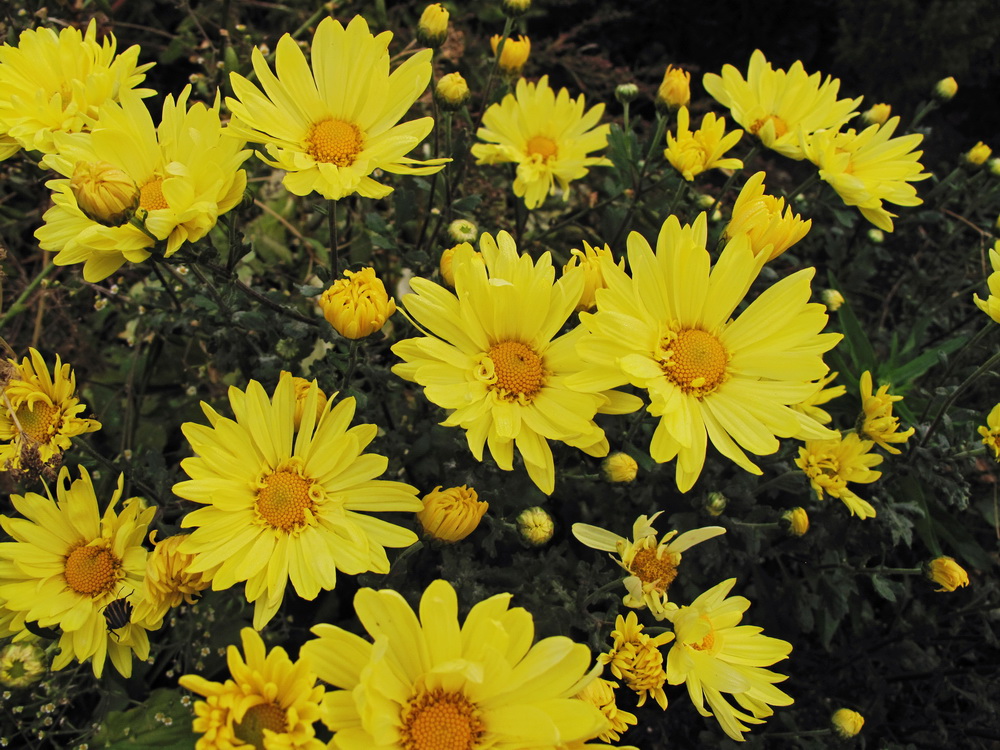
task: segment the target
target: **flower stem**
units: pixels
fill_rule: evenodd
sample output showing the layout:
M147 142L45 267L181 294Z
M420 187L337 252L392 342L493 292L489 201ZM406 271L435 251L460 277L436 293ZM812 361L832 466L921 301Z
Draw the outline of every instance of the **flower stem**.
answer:
M493 86L504 46L511 33L513 26L513 17L507 17L503 31L497 47L494 59L484 92L481 107L473 131L475 133L481 123L486 110L489 105Z
M47 277L55 267L54 262L49 261L36 276L26 287L0 320L0 331L8 323L10 319L26 309L25 303L28 298L35 290L45 277Z
M345 375L340 391L346 390L349 386L357 364L358 358L358 352L360 345L360 339L354 339L351 343L349 354L348 366Z
M946 412L955 402L960 395L976 380L1000 361L1000 352L997 352L960 384L947 398L928 429L923 435L920 440L917 447L919 448L924 446L932 433L934 432Z
M328 223L329 233L329 263L331 275L331 282L335 281L339 274L339 240L337 230L337 223L336 212L337 202L331 199L329 202Z

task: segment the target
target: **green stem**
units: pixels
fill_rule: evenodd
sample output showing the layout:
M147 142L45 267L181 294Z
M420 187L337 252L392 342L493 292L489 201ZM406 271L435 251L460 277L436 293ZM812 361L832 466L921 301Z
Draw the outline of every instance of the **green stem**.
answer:
M343 391L347 389L350 383L356 367L358 359L358 352L360 345L360 339L354 339L351 343L349 353L348 365L342 385L339 390Z
M602 596L611 592L618 588L623 588L623 584L621 579L617 579L600 587L592 592L585 599L582 606L585 608L591 603L595 601Z
M794 189L785 194L790 201L795 200L797 196L803 193L807 188L812 186L819 178L818 173L813 173L808 177Z
M43 279L47 277L55 267L54 262L49 261L30 283L26 287L8 310L0 320L0 331L8 323L11 318L27 309L25 303L30 295L34 292Z
M1000 352L997 352L960 384L945 401L928 429L921 438L918 444L918 448L923 447L940 422L946 412L955 402L960 395L976 380L983 374L990 370L996 363L1000 362Z
M709 208L707 214L708 219L710 220L719 204L731 187L736 177L740 170L734 170L727 180L722 189L717 195L715 199ZM759 149L755 143L742 161L745 166L756 154Z
M473 134L477 131L481 123L486 110L489 105L495 78L498 70L502 52L508 38L513 28L513 18L509 17L505 19L505 25L499 41L484 92L480 109L475 125L473 128Z
M923 118L939 106L937 101L931 99L922 105L915 115L906 132L912 132L919 124Z
M796 469L789 470L765 482L757 487L753 492L753 496L756 496L760 494L764 491L780 483L784 480L798 475L805 476L804 472L800 469L796 468Z
M854 572L859 574L876 575L888 574L903 575L923 575L921 568L900 568L879 566L875 568L851 568Z
M329 265L331 274L330 278L331 282L335 281L339 275L339 240L337 230L337 223L336 212L337 202L331 199L329 201L328 221L329 239Z

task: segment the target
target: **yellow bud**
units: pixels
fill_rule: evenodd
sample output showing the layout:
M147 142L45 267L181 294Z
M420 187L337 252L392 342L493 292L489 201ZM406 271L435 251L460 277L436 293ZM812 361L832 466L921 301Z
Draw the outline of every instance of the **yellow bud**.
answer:
M289 371L281 371L280 378L291 377L294 389L296 403L295 403L294 426L297 431L300 427L302 418L307 397L313 385L317 381L310 381L301 377L293 376ZM323 391L317 388L316 415L317 421L322 414L328 399Z
M24 688L40 680L47 672L47 668L44 651L34 643L9 643L0 652L0 684L7 687Z
M440 106L447 111L455 111L461 108L469 100L470 91L466 81L460 73L455 72L442 76L438 81L435 88L435 95Z
M373 267L366 267L357 272L345 271L344 275L348 278L338 280L320 295L319 304L326 319L340 334L349 339L359 339L381 330L387 320L396 310L395 302L388 296L382 281L376 277Z
M442 278L448 286L455 288L453 262L455 253L461 248L466 247L470 250L473 249L471 244L467 242L463 242L443 251L440 258L439 267L439 271Z
M530 41L528 37L519 35L517 41L510 37L506 39L500 56L499 67L508 76L516 76L520 74L530 54ZM501 39L501 35L494 35L491 39L491 47L495 56Z
M82 212L90 219L106 226L120 226L126 222L138 204L140 193L134 181L122 170L106 162L91 163L81 161L76 164L70 183L70 187Z
M992 151L989 146L980 141L964 155L964 159L970 164L978 166L983 164L990 158Z
M457 242L474 242L478 239L479 235L477 226L472 222L466 219L456 219L449 224L448 231L450 237Z
M811 228L812 220L802 220L801 216L793 213L791 207L786 207L784 199L765 194L764 172L758 172L749 179L742 189L734 205L731 220L725 231L725 237L732 238L744 235L749 238L752 251L756 255L766 252L769 260L773 260L803 238Z
M517 517L516 521L519 532L523 539L532 545L539 546L549 541L553 535L554 529L554 524L550 514L540 507L536 506L522 511Z
M668 65L657 94L657 106L671 110L675 110L690 103L690 73L680 68Z
M503 0L502 7L504 12L508 17L515 18L527 12L531 5L531 0Z
M809 531L809 520L807 512L802 507L797 507L786 511L782 514L780 523L787 533L791 535L800 537Z
M947 101L953 98L956 94L958 90L958 85L954 77L948 77L939 81L936 85L934 91L934 96L941 101Z
M874 105L868 110L862 113L861 117L864 122L869 125L874 124L883 125L889 118L891 114L891 105L884 103L879 103Z
M563 275L578 267L583 269L585 282L580 298L575 309L579 311L592 309L596 304L596 291L606 287L601 264L601 258L615 259L608 244L601 248L591 247L587 242L583 242L584 250L572 249L570 261L563 267ZM621 258L618 264L624 271L625 260Z
M840 708L831 715L831 722L836 733L842 738L846 739L855 736L860 733L865 721L863 716L859 713L846 708Z
M438 540L451 543L462 540L474 531L488 508L488 503L479 500L475 490L464 485L443 490L438 486L422 499L424 506L423 510L417 512L416 516L426 534Z
M845 299L839 291L834 289L825 289L821 294L821 298L823 302L831 312L835 312L842 306L845 301Z
M876 244L881 244L884 242L885 236L883 231L877 228L873 228L868 229L867 235L870 241Z
M942 556L929 561L926 566L925 573L928 578L943 587L935 591L944 592L951 592L960 587L969 586L969 580L967 572L952 557Z
M420 43L430 47L438 47L446 40L448 33L449 12L439 3L434 3L427 6L424 10L419 21L417 31L417 38Z
M995 176L1000 176L1000 158L993 158L989 160L988 165L990 172Z
M709 493L704 502L704 508L709 515L717 517L723 513L728 504L728 498L721 492L714 491Z
M617 483L628 483L633 481L636 477L638 469L636 461L630 456L623 452L617 452L607 457L602 463L602 470L607 481Z

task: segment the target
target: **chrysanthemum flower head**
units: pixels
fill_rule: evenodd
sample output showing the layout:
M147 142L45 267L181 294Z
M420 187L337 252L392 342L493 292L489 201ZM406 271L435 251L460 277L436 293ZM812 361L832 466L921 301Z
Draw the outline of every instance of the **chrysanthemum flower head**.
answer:
M37 645L33 643L9 643L0 650L0 685L9 688L22 688L27 687L39 681L46 673L48 669L44 651Z
M512 37L508 37L504 41L498 64L501 71L509 77L517 77L521 72L530 54L530 39L520 34L516 40ZM491 47L493 54L497 54L501 39L501 35L493 35L490 40Z
M797 404L793 405L794 409L810 417L820 423L826 425L832 421L832 416L825 410L819 407L846 393L846 385L828 386L838 376L839 372L831 372L830 374L816 382L817 389L812 395Z
M353 340L366 337L382 329L389 317L395 313L396 309L395 301L387 295L383 281L377 277L373 268L365 267L358 271L344 270L344 279L339 279L323 292L318 301L326 319L336 331L346 338Z
M656 101L658 106L671 110L675 110L681 107L687 107L690 101L690 73L680 68L668 65L657 92Z
M974 293L974 302L978 308L988 315L995 322L1000 323L1000 241L997 241L989 251L989 255L992 271L987 280L990 295L984 300Z
M148 621L151 629L156 629L169 610L184 603L193 604L200 593L211 585L211 573L192 572L189 567L194 560L194 556L181 551L180 546L189 538L189 534L177 534L155 542L155 531L151 538L155 547L148 557L143 589L143 602L134 611L135 616Z
M781 517L781 524L790 535L798 537L804 536L809 531L809 518L807 513L803 507L795 507L784 512Z
M893 415L893 403L903 400L903 396L888 394L889 384L881 385L876 393L872 393L873 385L871 373L866 370L862 375L860 381L860 390L863 411L858 420L858 435L863 439L870 440L892 454L901 454L900 450L890 444L905 443L915 432L915 428L901 431L898 417Z
M610 725L606 731L598 735L598 739L608 742L620 740L621 733L627 731L630 725L636 725L638 721L636 716L629 712L619 709L616 704L615 689L619 687L618 683L600 678L597 678L588 684L576 697L580 699L591 703L603 712Z
M948 101L956 95L958 90L958 85L955 77L949 76L937 82L933 92L936 98L942 101Z
M861 118L867 125L876 124L882 125L887 121L891 114L891 105L886 103L877 103L861 114Z
M947 556L940 556L928 562L925 571L927 578L943 587L936 590L939 592L954 592L957 588L968 586L970 581L964 568L952 558Z
M811 220L802 220L800 215L794 214L790 206L786 208L784 199L765 194L764 172L757 172L744 185L734 205L730 222L723 233L729 238L745 233L750 239L752 251L757 254L767 251L769 260L773 260L806 236L812 225Z
M317 638L304 644L300 654L314 666L320 678L336 688L325 697L321 716L341 750L416 750L420 748L508 748L518 750L582 742L608 730L609 723L602 712L590 702L573 697L593 678L589 648L560 635L535 642L532 616L522 608L509 608L510 594L499 594L473 605L463 623L459 623L457 595L450 583L437 579L424 591L416 614L397 591L362 589L355 596L354 609L373 642L326 623L311 628Z
M979 141L967 152L963 156L964 160L969 164L975 166L981 166L989 159L992 154L991 148L983 142Z
M704 116L701 127L692 133L689 128L689 113L687 107L681 107L678 112L676 137L668 131L667 136L667 147L663 154L673 167L688 181L692 181L695 176L710 169L740 169L743 165L742 160L735 158L724 158L724 154L738 143L743 133L741 129L725 134L725 118L717 118L715 114L710 112Z
M628 258L632 276L605 260L603 271L608 288L597 291L597 313L579 313L589 335L582 337L577 349L590 368L569 380L570 387L594 389L629 383L648 391L651 401L647 411L661 418L652 438L650 454L658 463L677 459L677 487L689 491L702 471L709 438L722 455L757 475L760 470L743 451L766 456L778 450L778 437L826 438L836 434L791 407L816 393L815 381L828 372L821 356L840 340L840 334L821 333L828 319L823 305L809 302L814 268L803 269L777 282L752 301L735 320L731 317L765 264L766 255L755 256L745 234L728 241L713 269L707 247L707 217L702 213L692 225L683 227L673 215L662 225L655 252L640 234L633 232L628 239Z
M612 553L612 558L630 574L623 582L628 592L622 601L626 606L638 609L648 608L656 619L661 620L678 605L669 602L668 590L677 576L683 552L700 543L725 533L724 527L710 526L685 532L679 536L677 531L668 532L659 539L653 523L662 511L650 517L641 514L634 523L632 540L598 527L581 523L573 524L572 531L575 537L584 544L592 548Z
M620 451L608 456L602 463L601 467L604 478L608 481L614 483L629 483L635 480L638 473L638 465L634 458L626 453Z
M831 715L831 723L836 734L843 739L851 738L859 734L863 727L865 721L863 716L857 712L847 708L840 708Z
M0 440L6 441L0 448L0 470L28 471L36 460L40 466L57 466L62 454L71 447L72 438L101 429L101 422L81 416L88 408L76 396L76 378L70 364L62 362L58 354L51 374L41 354L33 347L20 364L10 359L13 370L0 398Z
M145 78L145 73L153 64L138 65L139 46L135 45L116 56L116 39L110 34L101 44L97 40L97 22L92 19L84 33L73 27L65 27L58 33L48 28L22 30L17 46L3 45L0 49L0 133L5 133L7 144L0 143L0 158L6 158L20 147L49 154L59 149L53 133L76 133L93 127L101 105L108 101L116 101L125 91L137 96L151 96L154 92L149 89L135 89Z
M407 547L418 539L413 532L367 514L382 511L418 511L421 507L414 487L398 482L375 479L384 473L389 462L382 456L362 453L378 432L374 424L349 427L355 411L355 399L330 400L318 414L319 387L313 384L303 406L300 427L295 429L296 396L292 378L281 378L271 399L258 381L251 381L245 392L232 386L228 397L236 420L221 416L206 403L201 404L210 424L185 423L181 428L197 456L182 460L181 467L191 478L174 485L174 494L205 506L186 515L181 527L196 529L178 549L197 558L186 567L190 573L206 573L218 591L246 581L246 599L255 603L254 626L260 630L276 613L289 582L299 596L310 600L335 586L337 569L352 576L369 571L387 573L390 565L384 547Z
M800 133L808 134L826 128L835 132L853 116L862 98L837 100L840 81L829 77L822 81L819 73L807 74L798 60L787 71L773 68L759 49L751 55L746 79L733 65L724 65L721 76L707 73L702 80L707 92L732 112L734 119L767 147L793 159L805 158L800 141Z
M234 644L227 649L227 660L231 677L223 683L209 681L198 675L187 674L180 677L179 685L206 698L195 702L194 731L201 735L195 745L196 750L229 750L233 748L281 748L285 750L321 750L328 746L316 737L314 724L318 721L325 688L319 684L311 666L306 660L291 661L283 647L275 647L268 652L260 635L251 628L242 628L243 655Z
M199 102L187 107L191 86L186 86L176 101L169 95L164 99L161 121L156 127L144 103L134 94L122 94L121 103L105 103L91 133L71 135L57 134L55 138L59 151L43 158L43 164L64 176L45 183L52 189L54 206L43 215L44 223L35 233L41 248L58 253L53 260L58 265L84 263L83 274L86 281L97 282L114 273L125 261L141 262L147 259L156 241L165 241L164 256L173 255L183 243L200 240L216 225L218 218L242 201L247 175L240 167L250 153L239 139L227 136L220 120L218 97L212 107ZM138 188L138 200L134 212L116 208L128 202L128 179Z
M773 714L772 706L788 706L794 699L773 685L788 678L765 668L788 657L792 647L789 642L762 635L760 627L738 625L751 602L742 596L728 597L737 579L729 579L701 594L692 603L670 614L676 638L667 656L667 680L672 685L685 684L694 705L702 716L714 715L727 735L738 741L743 741L742 733L749 730L742 722L758 724ZM731 694L739 708L732 705L723 694Z
M465 538L477 528L488 507L488 502L479 501L477 492L466 485L443 490L438 486L422 499L423 507L417 514L417 518L425 532L435 539L446 542L456 542Z
M462 108L468 101L471 95L468 84L463 76L457 72L452 72L441 77L435 86L435 96L440 106L447 111L456 111Z
M824 440L807 440L794 462L806 475L820 501L827 495L841 499L853 515L863 519L875 517L876 512L872 505L859 497L847 487L847 483L871 483L879 479L882 473L871 469L882 462L884 457L871 452L874 442L869 440L863 440L855 433L850 433L845 436Z
M530 544L536 546L540 546L551 540L554 532L554 522L551 515L538 505L524 510L516 517L516 522L521 538Z
M659 647L674 640L674 633L665 632L653 637L645 632L634 611L625 616L617 615L615 629L611 634L613 645L609 651L597 657L598 662L610 666L610 671L615 677L624 681L627 687L638 694L638 707L643 706L648 698L652 698L664 711L667 707L667 698L663 687L666 683L667 675L664 669L664 657Z
M535 262L530 256L518 254L513 238L503 231L496 238L484 233L479 246L485 263L475 262L471 248L457 248L454 260L455 294L425 279L413 278L410 284L415 293L402 297L407 313L430 335L401 341L391 348L404 362L391 368L398 376L423 386L427 399L450 412L442 425L463 427L472 455L482 461L484 442L501 469L512 470L515 446L523 458L530 478L548 495L554 490L555 468L548 440L559 440L595 456L606 456L609 447L602 429L592 420L596 413L629 413L641 405L637 398L606 389L569 389L566 378L586 367L576 354L575 343L583 332L579 327L561 336L557 335L576 306L584 286L584 271L574 268L554 281L555 273L548 251Z
M883 206L883 202L904 206L914 206L922 203L915 188L909 183L929 178L919 161L922 151L914 151L924 137L919 132L892 138L900 117L893 117L883 125L873 125L860 132L850 129L844 132L828 130L802 136L802 149L806 157L818 167L820 178L832 186L846 205L857 207L866 220L886 232L893 231L892 215Z
M478 164L516 163L518 167L513 187L515 195L522 198L529 209L537 208L550 193L554 193L557 185L563 192L564 201L569 199L569 182L585 177L590 166L612 166L609 159L587 155L606 146L610 125L598 125L604 110L604 104L600 103L586 111L583 94L573 101L564 87L557 93L548 85L548 76L543 76L536 84L523 79L518 81L515 92L487 109L477 136L486 143L473 144L471 151Z
M285 33L277 43L274 73L257 47L252 52L252 66L264 91L239 74L230 73L235 98L225 100L233 114L233 132L253 142L264 143L267 157L257 153L264 162L287 173L282 183L292 194L304 196L314 192L334 201L355 193L368 198L383 198L393 189L370 178L376 169L395 174L429 174L439 171L449 159L434 159L422 162L406 157L431 131L434 119L426 117L399 124L400 120L425 90L430 79L432 50L420 49L390 73L388 46L393 34L387 31L373 37L363 16L355 16L346 28L329 16L318 24L311 46L311 67L295 40Z
M987 426L978 426L978 432L982 438L982 443L992 450L995 459L1000 461L1000 403L997 403L991 410L987 417Z
M614 256L610 248L606 243L603 247L592 246L583 240L583 250L575 248L570 250L571 256L563 268L564 273L575 267L582 267L585 273L585 283L581 298L576 306L576 311L593 309L596 303L596 290L605 286L601 269L601 259L606 257L614 261ZM617 264L623 269L625 263L624 259L620 259Z
M51 669L60 670L75 659L81 662L91 659L94 676L101 677L108 656L122 676L131 676L133 651L140 660L149 656L148 623L133 616L125 626L112 630L105 616L105 607L122 597L137 606L141 601L147 553L142 544L156 507L145 508L139 497L126 500L119 514L116 508L123 490L123 475L103 514L99 513L98 502L89 474L82 468L80 478L70 483L69 469L62 467L56 483L56 502L35 493L11 496L12 504L21 517L0 516L0 526L14 541L0 543L0 558L14 564L16 578L6 576L0 583L0 599L6 600L4 608L25 613L25 619L44 627L57 627L63 632L59 640L60 653L54 658Z

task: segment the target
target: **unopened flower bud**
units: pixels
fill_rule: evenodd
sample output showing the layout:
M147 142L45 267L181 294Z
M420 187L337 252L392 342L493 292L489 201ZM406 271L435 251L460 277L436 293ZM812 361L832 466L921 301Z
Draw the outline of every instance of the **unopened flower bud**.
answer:
M466 219L456 219L449 224L448 229L449 236L456 242L475 242L479 236L478 228L474 223Z
M967 152L964 156L964 160L971 165L978 166L982 165L990 158L992 151L989 146L980 141Z
M703 507L709 515L717 517L723 513L728 504L728 498L721 492L714 491L709 493L705 499Z
M580 300L578 302L575 309L581 311L592 309L596 304L596 293L598 289L602 289L607 286L604 279L601 262L601 258L615 259L608 244L602 248L594 247L583 241L584 250L572 249L570 260L563 268L563 275L578 267L583 268L585 281ZM623 257L617 265L624 270L625 262Z
M32 643L9 643L0 652L0 683L6 687L23 688L39 681L47 672L47 668L44 651L38 646Z
M615 90L615 96L618 102L622 104L626 104L635 100L639 93L639 89L637 85L633 83L624 83L617 86Z
M967 572L953 558L946 556L941 556L930 561L925 567L925 574L928 578L943 587L935 591L944 592L954 592L957 588L968 586L969 580Z
M668 65L657 93L656 103L658 108L665 109L673 111L688 105L690 101L690 73L680 68Z
M834 712L830 719L836 734L843 739L851 738L859 734L864 724L864 717L859 713L846 708L841 708Z
M809 520L807 512L802 507L796 507L783 512L780 519L779 524L788 534L800 537L807 533L809 528Z
M81 211L90 219L106 226L120 226L126 222L139 203L140 192L135 183L124 171L106 162L94 163L81 161L76 164L70 183L70 188Z
M455 288L453 263L455 254L460 248L466 247L470 250L473 249L471 244L467 242L463 242L456 245L443 251L440 258L439 265L439 271L442 278L448 286Z
M516 521L520 535L524 540L533 545L539 546L549 541L553 535L554 525L552 518L543 508L536 506L522 511L517 517Z
M1000 158L991 158L988 163L988 167L991 173L995 176L1000 176Z
M834 289L826 289L822 291L821 296L822 301L831 312L837 311L844 303L845 299L839 291Z
M865 124L870 125L875 124L882 125L887 121L891 114L891 105L884 103L879 103L874 105L869 109L862 113L861 117Z
M514 18L521 16L529 10L531 5L531 0L502 0L502 6L503 12L507 17Z
M375 276L374 268L366 267L357 272L345 271L344 275L348 278L338 280L320 295L319 304L327 321L342 335L351 340L365 337L380 330L396 309L394 301L388 297L383 282Z
M464 485L443 490L438 486L422 499L425 508L415 514L425 533L438 540L451 543L457 542L465 538L474 531L488 508L488 503L478 500L478 495L474 489Z
M881 244L884 242L885 236L883 231L877 228L870 228L867 233L867 235L870 241L875 244Z
M461 109L470 98L470 90L463 76L458 71L443 76L439 79L435 87L435 96L440 107L447 111L455 111Z
M940 101L949 101L955 96L958 90L958 85L954 77L948 77L939 81L936 85L933 92L936 99Z
M425 8L419 21L416 35L419 42L426 46L434 48L438 47L446 40L448 33L449 12L439 3L432 3Z
M516 77L520 74L530 54L530 39L519 34L517 41L509 36L504 43L499 62L499 67L507 76ZM501 35L494 35L491 39L491 47L495 56L501 39Z
M281 371L280 378L292 377L296 402L295 405L295 411L293 420L295 429L299 430L304 412L304 408L308 395L316 381L311 381L301 377L293 376L289 371ZM316 417L317 421L322 414L326 405L328 399L323 391L317 387L316 412Z
M607 457L602 463L602 469L605 479L610 482L619 483L627 483L631 482L636 478L638 467L635 459L623 452L617 452Z

